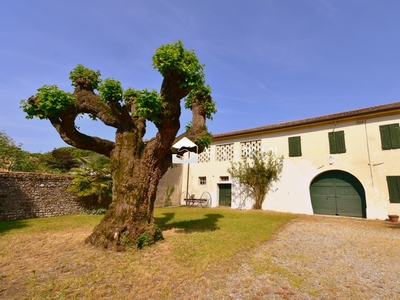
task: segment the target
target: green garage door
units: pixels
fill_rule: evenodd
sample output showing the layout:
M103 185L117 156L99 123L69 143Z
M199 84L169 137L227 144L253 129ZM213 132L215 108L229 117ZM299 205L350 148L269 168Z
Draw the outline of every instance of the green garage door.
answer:
M366 218L366 210L365 191L358 179L346 172L336 170L323 173L314 179L310 187L311 200L314 214L333 215L357 217Z
M227 206L231 207L231 184L219 184L219 206Z

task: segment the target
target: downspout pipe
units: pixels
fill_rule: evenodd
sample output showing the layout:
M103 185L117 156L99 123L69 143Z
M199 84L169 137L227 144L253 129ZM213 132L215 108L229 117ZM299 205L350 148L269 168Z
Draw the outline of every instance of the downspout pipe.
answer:
M367 123L367 119L364 119L364 124L366 139L366 144L368 156L368 160L370 172L371 182L373 188L374 186L374 180L372 166L370 152L369 143L368 134Z

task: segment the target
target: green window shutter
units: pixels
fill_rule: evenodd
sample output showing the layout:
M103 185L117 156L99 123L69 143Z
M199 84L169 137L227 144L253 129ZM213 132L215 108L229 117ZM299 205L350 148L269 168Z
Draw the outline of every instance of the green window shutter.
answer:
M336 145L337 149L337 153L345 153L346 151L345 140L345 136L344 131L337 131L339 132L335 132Z
M400 176L387 176L387 182L389 194L389 201L392 203L400 203Z
M329 132L328 134L329 142L330 154L336 154L337 152L336 141L335 137L335 133L333 132Z
M389 125L383 125L379 126L380 131L381 141L382 150L387 150L392 149L391 143L390 130Z
M390 124L389 127L391 142L391 147L392 149L396 149L400 148L400 132L399 125L398 123L396 124Z
M288 138L289 148L289 157L293 157L300 156L302 155L301 148L301 140L300 136L295 136L297 137L290 137Z
M344 153L346 152L345 142L344 131L340 131L336 132L330 132L328 133L329 141L330 152L331 154Z

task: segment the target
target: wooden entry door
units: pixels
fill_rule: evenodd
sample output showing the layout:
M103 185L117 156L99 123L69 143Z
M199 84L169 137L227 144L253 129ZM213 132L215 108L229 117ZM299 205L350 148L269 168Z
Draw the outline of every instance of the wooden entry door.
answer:
M310 187L311 200L314 214L334 215L366 218L366 208L365 191L358 179L346 172L336 170L325 172L314 179Z
M231 207L231 184L219 184L219 206L226 206Z

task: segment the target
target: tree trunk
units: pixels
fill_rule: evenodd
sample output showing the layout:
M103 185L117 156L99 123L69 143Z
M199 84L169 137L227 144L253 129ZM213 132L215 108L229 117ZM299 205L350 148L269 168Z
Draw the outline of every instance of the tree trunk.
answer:
M86 241L98 246L102 246L106 248L114 247L118 250L122 250L129 245L135 245L140 248L143 246L152 244L162 238L162 233L154 223L153 214L157 188L159 181L170 165L171 156L168 150L163 156L156 158L154 155L155 147L147 145L147 148L139 137L133 132L128 131L121 133L117 133L116 140L116 147L111 153L111 160L113 184L113 201L103 219Z

